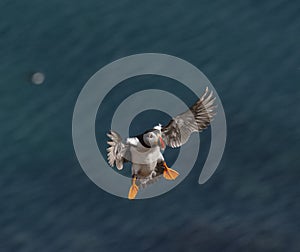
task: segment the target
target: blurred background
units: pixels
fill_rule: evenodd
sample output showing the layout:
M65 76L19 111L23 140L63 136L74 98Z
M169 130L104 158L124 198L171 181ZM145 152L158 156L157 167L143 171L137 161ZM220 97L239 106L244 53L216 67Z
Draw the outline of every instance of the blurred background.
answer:
M269 1L248 0L242 1L136 1L57 0L45 1L32 0L24 1L1 0L0 5L0 136L2 149L0 153L0 251L167 251L300 251L299 233L300 229L300 156L299 100L300 96L300 2L279 0ZM74 152L71 133L73 108L81 89L89 78L100 68L115 60L128 55L147 52L165 53L179 57L198 67L211 81L221 98L227 118L228 134L225 152L217 171L205 185L198 185L198 178L209 147L210 131L203 132L201 157L189 176L178 186L168 193L152 199L131 201L108 194L92 183L80 167ZM147 77L133 80L137 83L144 81L150 87L165 85L166 90L173 84L168 79ZM132 126L132 133L148 127L148 115L138 115ZM34 72L43 72L45 79L42 84L36 85L31 81ZM100 112L96 124L101 129L101 117ZM105 136L98 135L101 146L101 137L106 141ZM109 106L102 114L109 114ZM114 100L119 100L115 91Z

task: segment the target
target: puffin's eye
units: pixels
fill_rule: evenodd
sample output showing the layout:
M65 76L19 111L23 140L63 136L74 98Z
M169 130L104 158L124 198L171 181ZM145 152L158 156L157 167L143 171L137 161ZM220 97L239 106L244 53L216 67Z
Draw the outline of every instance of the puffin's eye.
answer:
M151 133L149 136L149 138L152 138L153 137Z

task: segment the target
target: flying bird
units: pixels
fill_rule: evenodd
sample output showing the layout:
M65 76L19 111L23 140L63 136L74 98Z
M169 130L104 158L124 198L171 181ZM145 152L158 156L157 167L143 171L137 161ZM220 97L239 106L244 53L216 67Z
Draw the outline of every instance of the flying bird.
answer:
M174 148L179 147L187 142L190 136L194 132L200 132L208 127L215 114L216 105L214 103L216 98L213 95L213 91L209 92L207 87L205 92L200 99L196 101L194 105L188 110L171 119L169 123L165 126L159 125L137 136L127 138L123 143L121 136L116 132L111 130L107 135L110 139L107 150L108 154L108 162L111 167L116 166L118 170L122 170L124 162L131 162L132 180L128 195L128 199L134 199L140 188L156 181L161 175L168 180L175 180L180 173L170 168L166 163L162 153L167 146Z

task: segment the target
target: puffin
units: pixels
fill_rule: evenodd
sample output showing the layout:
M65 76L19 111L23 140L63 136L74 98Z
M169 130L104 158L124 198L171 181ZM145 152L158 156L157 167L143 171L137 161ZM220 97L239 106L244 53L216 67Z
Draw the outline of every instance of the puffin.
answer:
M128 199L134 200L140 188L143 188L147 185L155 182L158 178L163 177L167 180L175 180L180 174L176 171L168 166L162 154L166 147L177 148L181 146L187 142L193 132L201 132L209 126L215 115L216 107L215 98L212 91L209 92L208 87L206 87L204 94L186 111L172 118L166 126L159 124L151 129L139 135L127 138L123 141L121 136L116 132L111 129L107 135L109 137L107 153L108 164L112 167L116 166L117 170L122 170L124 162L130 162L132 175L131 184L128 194Z

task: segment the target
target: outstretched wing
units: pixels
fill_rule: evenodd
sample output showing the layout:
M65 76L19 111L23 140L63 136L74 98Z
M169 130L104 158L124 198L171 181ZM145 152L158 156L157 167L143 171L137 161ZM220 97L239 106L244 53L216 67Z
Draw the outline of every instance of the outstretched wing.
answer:
M117 132L111 131L106 135L112 140L107 142L108 143L110 147L107 148L108 156L108 161L109 165L113 167L115 163L117 168L119 170L123 169L123 163L128 161L125 157L129 156L129 145L122 142L122 138L121 137Z
M208 88L206 88L205 92L201 98L187 111L178 115L169 122L169 124L161 129L164 142L169 146L173 148L178 147L182 145L187 142L190 136L194 132L200 132L204 129L208 127L212 119L215 114L216 105L214 105L215 97L213 97L213 92L208 93Z

